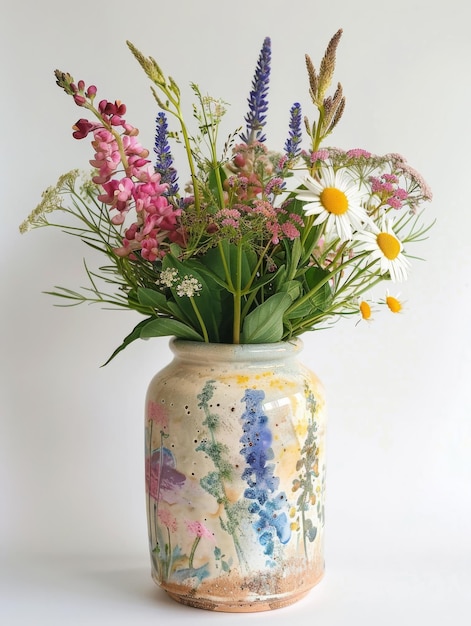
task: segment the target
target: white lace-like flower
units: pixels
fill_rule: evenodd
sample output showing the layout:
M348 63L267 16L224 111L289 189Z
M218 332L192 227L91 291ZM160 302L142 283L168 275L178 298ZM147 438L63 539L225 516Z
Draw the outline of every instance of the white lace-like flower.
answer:
M159 278L158 283L166 287L172 287L178 280L178 270L175 268L167 268L162 271Z
M403 250L403 245L393 231L393 221L384 219L380 228L375 224L370 225L371 230L359 232L356 236L357 241L363 242L363 249L370 252L366 259L366 262L379 260L380 264L380 270L381 274L389 273L390 277L393 282L401 282L407 279L408 270L410 269L410 263L402 252Z
M353 230L361 230L369 219L362 205L362 196L355 182L347 177L342 171L336 171L327 168L322 171L322 179L319 181L308 175L303 182L307 189L298 191L295 198L305 201L303 208L306 215L317 215L314 225L326 222L325 231L326 236L330 238L334 228L341 241L347 241L353 239Z
M200 294L198 292L202 290L202 285L195 277L191 276L185 275L183 279L180 284L176 288L176 292L179 297L193 297Z

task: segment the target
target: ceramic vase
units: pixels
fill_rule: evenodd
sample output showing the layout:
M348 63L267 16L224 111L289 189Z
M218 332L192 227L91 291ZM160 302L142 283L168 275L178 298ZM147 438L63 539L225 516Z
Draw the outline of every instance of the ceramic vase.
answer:
M146 494L152 575L155 582L180 603L209 610L233 612L251 612L275 609L295 602L307 594L320 580L324 571L323 541L325 473L325 403L321 382L298 358L303 346L302 341L244 345L209 344L171 339L173 361L152 378L147 392L145 426Z

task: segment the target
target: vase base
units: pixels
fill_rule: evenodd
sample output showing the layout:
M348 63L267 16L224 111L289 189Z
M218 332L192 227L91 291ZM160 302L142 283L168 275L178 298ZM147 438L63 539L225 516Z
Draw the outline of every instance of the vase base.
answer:
M275 610L289 606L301 600L308 595L312 588L320 582L323 576L322 572L313 582L312 579L309 587L300 590L278 595L240 597L240 588L234 589L232 598L230 589L226 589L226 594L219 596L211 594L205 595L198 592L198 589L191 589L175 585L160 585L171 599L181 604L195 608L217 612L240 613L249 613ZM236 593L238 597L233 597Z
M247 601L237 602L224 601L215 602L209 599L193 597L186 595L173 594L167 591L169 597L181 604L195 608L219 612L241 613L270 611L288 606L295 603L305 597L310 591L306 591L288 598L268 600L261 599L251 602Z

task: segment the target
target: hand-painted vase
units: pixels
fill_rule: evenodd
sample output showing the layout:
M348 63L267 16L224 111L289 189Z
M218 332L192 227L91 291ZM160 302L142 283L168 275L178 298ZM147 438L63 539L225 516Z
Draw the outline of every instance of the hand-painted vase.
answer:
M252 612L279 608L298 601L321 579L324 569L323 542L325 470L325 406L321 382L297 359L303 345L300 340L270 344L230 345L192 342L172 339L170 344L174 357L172 362L155 376L149 386L146 401L146 476L149 540L153 578L172 598L186 605L217 611Z

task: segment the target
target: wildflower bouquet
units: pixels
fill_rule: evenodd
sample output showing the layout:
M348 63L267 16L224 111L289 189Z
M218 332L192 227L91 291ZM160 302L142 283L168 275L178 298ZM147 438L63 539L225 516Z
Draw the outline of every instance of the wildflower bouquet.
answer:
M244 126L236 130L219 145L220 126L226 103L203 94L195 83L190 84L196 101L192 109L197 132L192 134L183 117L180 89L172 78L166 76L153 58L144 56L131 42L127 45L152 83L151 90L158 107L153 164L138 138L138 129L125 119L126 107L121 101L96 100L97 88L58 70L54 73L58 84L88 116L75 123L72 134L77 140L92 137L93 154L91 179L73 171L61 177L56 186L45 190L42 201L20 227L21 231L45 225L57 226L106 256L106 263L96 271L85 266L90 285L78 292L63 287L48 293L68 299L70 304L92 302L135 310L144 316L110 358L138 338L172 335L188 340L225 343L279 342L322 327L344 315L359 314L367 320L372 311L366 294L381 281L401 282L406 279L410 268L409 246L425 237L429 227L422 222L422 203L431 200L431 192L421 176L398 153L378 157L363 149L342 150L323 146L340 120L346 103L340 83L331 95L327 95L333 79L337 47L342 33L340 29L331 39L317 71L309 56L305 56L310 96L317 118L312 122L302 114L300 103L294 103L287 118L287 139L280 153L267 147L265 133L271 58L271 40L264 39L252 84ZM187 156L190 180L182 191L172 155L171 141L181 142ZM396 312L401 304L391 295L383 302ZM59 223L52 219L60 210L68 219ZM303 128L307 145L303 149Z

